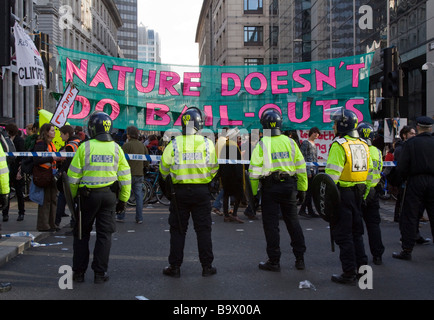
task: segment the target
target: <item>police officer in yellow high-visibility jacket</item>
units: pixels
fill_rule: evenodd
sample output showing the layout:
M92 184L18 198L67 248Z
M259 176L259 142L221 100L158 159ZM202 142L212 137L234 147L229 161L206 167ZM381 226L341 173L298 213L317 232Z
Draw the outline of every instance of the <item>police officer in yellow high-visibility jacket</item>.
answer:
M380 266L382 263L382 256L385 249L382 240L380 225L381 219L379 209L380 209L379 194L377 190L379 186L378 184L381 178L381 173L383 166L382 153L376 146L372 145L372 141L374 134L374 129L369 123L363 122L358 125L357 130L361 138L365 140L368 145L370 157L373 165L372 170L368 177L367 184L367 189L364 196L365 200L362 204L362 212L367 231L370 250L373 257L373 263Z
M340 275L332 274L332 281L345 284L355 284L357 280L357 274L359 266L367 264L367 258L364 247L363 238L363 227L361 207L370 168L371 168L368 145L360 139L356 129L358 122L357 116L353 111L342 108L335 112L331 118L334 122L334 129L336 137L331 145L325 171L336 183L340 192L341 200L340 207L338 208L337 221L331 225L331 230L334 240L340 249L340 257L343 273Z
M9 184L9 171L6 159L6 155L3 149L1 143L0 145L0 210L2 210L8 206L9 200L10 187ZM1 223L0 225L0 231L1 229ZM0 233L0 237L1 239L1 235Z
M183 261L183 253L189 218L191 214L196 234L200 262L202 266L202 276L209 276L216 273L216 268L211 265L214 258L212 249L211 230L212 221L211 216L211 198L208 185L216 174L218 170L218 164L213 141L201 135L196 133L203 128L203 118L199 109L192 107L185 111L182 117L182 134L174 138L165 149L160 162L160 172L164 180L171 179L175 193L175 199L171 200L169 221L170 229L170 252L168 260L170 265L163 270L163 274L173 277L180 277L180 267Z
M111 135L112 121L107 113L96 111L90 116L88 127L91 140L82 143L73 158L68 171L69 181L73 198L79 193L80 200L82 236L79 240L77 226L74 230L73 257L73 280L77 282L83 282L85 273L87 269L89 260L89 241L93 223L96 221L96 240L93 255L92 268L94 272L94 283L100 283L108 280L107 271L111 245L111 236L115 229L115 223L114 219L115 211L123 210L130 195L131 187L131 175L129 166L122 148L113 140ZM118 205L116 194L119 190L119 200Z
M249 171L253 194L257 193L259 181L262 185L262 196L261 200L263 225L266 241L266 250L268 257L268 261L259 263L259 269L273 271L280 271L280 256L279 213L281 213L291 238L291 244L296 260L295 265L297 269L301 270L305 268L304 259L304 254L306 250L304 235L298 219L297 210L297 197L302 204L308 186L305 160L295 141L281 133L282 117L276 109L267 109L261 116L261 121L264 131L263 137L253 150L250 162Z

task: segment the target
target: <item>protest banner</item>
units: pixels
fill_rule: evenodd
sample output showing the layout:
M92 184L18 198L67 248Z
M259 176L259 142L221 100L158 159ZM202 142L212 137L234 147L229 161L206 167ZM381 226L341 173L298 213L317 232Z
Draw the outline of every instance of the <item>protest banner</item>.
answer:
M65 124L67 120L67 116L69 115L70 109L73 104L78 93L78 89L70 83L69 83L58 103L54 114L50 122L58 128L60 128Z
M16 20L14 27L13 26L15 41L15 45L18 79L19 85L24 86L42 85L46 87L44 64L41 57L32 40L22 27L21 27Z
M186 108L194 106L202 110L206 116L205 127L215 132L218 128L235 126L249 130L261 128L259 120L262 113L265 109L273 107L281 112L283 119L283 129L309 130L313 125L322 130L331 130L332 124L327 112L328 109L342 106L354 111L360 121L371 121L369 110L369 82L370 64L374 53L328 60L286 64L247 66L186 66L152 63L99 55L58 47L62 71L62 77L65 83L71 81L79 87L80 91L68 116L68 120L74 125L84 125L88 116L95 110L102 110L108 113L112 119L115 128L125 128L130 125L135 125L141 130L152 130L165 131L172 128L181 128L180 116Z

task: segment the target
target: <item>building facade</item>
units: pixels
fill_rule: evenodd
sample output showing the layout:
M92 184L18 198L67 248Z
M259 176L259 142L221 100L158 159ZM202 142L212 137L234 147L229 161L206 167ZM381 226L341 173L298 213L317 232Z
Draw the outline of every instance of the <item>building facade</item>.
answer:
M117 6L123 23L122 27L118 31L118 42L123 54L124 58L136 60L138 59L138 37L137 14L137 0L114 0Z
M33 1L15 1L15 5L12 11L28 33L32 36L37 36L42 33L49 35L45 40L46 50L45 54L49 57L49 64L46 68L47 87L22 87L18 85L16 67L13 61L10 67L5 69L2 82L2 100L3 104L1 112L4 117L12 117L20 128L35 121L38 108L42 108L51 112L55 109L57 100L53 97L53 93L61 93L64 89L62 84L60 63L56 46L64 47L76 50L119 57L120 53L117 37L117 31L123 24L114 0L35 0Z
M159 33L154 30L147 27L142 24L138 26L138 60L143 61L161 63L161 43Z

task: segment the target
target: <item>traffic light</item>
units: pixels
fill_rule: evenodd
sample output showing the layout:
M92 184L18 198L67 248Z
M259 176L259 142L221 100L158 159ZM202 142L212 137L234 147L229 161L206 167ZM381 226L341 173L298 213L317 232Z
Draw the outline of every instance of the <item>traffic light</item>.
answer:
M392 49L394 48L388 47L390 48L385 48L381 53L381 58L383 62L382 71L383 69L383 74L380 79L382 83L382 96L385 98L390 98L392 97L392 93L391 76L393 65L393 53Z
M396 47L390 47L384 49L381 54L381 57L383 61L383 76L379 79L382 83L383 95L384 98L403 97L403 72L399 64L399 55L398 51Z
M397 49L393 47L393 56L392 67L392 71L389 76L390 76L390 80L391 92L393 97L402 97L403 95L403 72L401 68L400 69L399 58L399 53Z
M0 66L10 66L10 51L11 29L11 23L15 21L11 17L11 7L14 1L6 0L2 0L0 3L0 18L1 16L0 23Z

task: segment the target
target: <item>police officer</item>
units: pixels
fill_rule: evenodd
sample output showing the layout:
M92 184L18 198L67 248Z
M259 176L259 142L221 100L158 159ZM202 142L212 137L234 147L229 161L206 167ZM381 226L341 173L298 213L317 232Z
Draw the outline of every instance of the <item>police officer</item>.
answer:
M6 155L0 143L0 210L2 210L9 205L9 195L10 191L9 180L9 171L6 159ZM5 292L10 291L12 287L10 283L6 283L0 282L0 292ZM0 231L1 229L1 223L0 225ZM0 237L1 239L1 232Z
M382 263L382 256L384 252L384 247L382 240L380 225L381 219L379 210L380 206L378 188L382 189L378 184L381 178L381 173L383 166L382 153L376 146L372 145L372 140L374 136L374 130L371 124L363 122L358 125L357 130L361 138L368 144L370 157L373 165L371 175L368 179L367 188L364 198L366 200L362 202L362 210L363 218L365 222L368 235L370 251L373 257L373 263L380 266Z
M80 205L82 237L79 236L77 223L74 229L73 256L73 280L77 282L83 282L85 273L87 269L89 260L89 241L93 223L96 221L96 240L93 255L92 268L94 272L94 283L101 283L108 280L107 270L111 245L111 235L115 230L115 224L114 217L115 213L123 210L129 197L131 189L131 175L129 166L122 148L114 142L111 135L112 121L108 114L97 110L89 117L88 128L91 139L82 143L77 150L68 169L69 181L73 199L78 193ZM116 192L119 192L119 201L116 205L117 197Z
M279 214L281 213L287 229L291 238L291 244L296 260L295 265L297 269L301 270L305 268L304 259L304 254L306 250L304 235L298 219L297 210L297 198L303 203L308 185L307 181L306 166L303 155L294 140L281 133L282 117L276 109L267 109L261 116L261 124L264 130L263 138L258 143L254 149L251 158L249 169L253 195L257 194L259 181L262 185L262 215L263 225L266 241L266 250L269 260L259 263L260 270L280 271L280 255Z
M159 169L163 179L168 180L172 195L169 211L170 239L170 253L168 259L170 265L163 269L163 274L176 278L180 277L180 268L183 261L183 254L189 218L191 214L196 234L200 262L202 266L202 276L210 276L216 273L216 268L211 265L214 258L212 249L211 228L212 223L211 214L211 197L208 185L217 173L218 169L218 164L214 145L212 141L197 132L203 128L204 120L199 109L192 107L186 110L182 116L182 134L175 137L166 147L161 158Z
M369 162L370 160L368 145L360 139L357 130L358 119L356 115L353 111L342 108L331 115L331 119L335 121L333 128L336 136L330 148L329 154L325 171L334 181L340 190L341 202L338 209L336 221L331 224L331 232L334 240L340 249L340 257L343 273L340 275L333 274L331 280L334 282L346 284L355 284L357 280L357 274L359 266L367 264L367 258L364 247L363 238L363 227L361 205L365 190L366 183L370 166Z
M404 198L403 208L400 219L400 226L402 246L402 251L398 253L394 252L392 256L395 258L405 260L411 260L411 254L417 238L417 230L419 222L419 214L423 205L427 211L433 232L434 210L434 162L432 158L432 150L434 150L434 138L432 135L432 127L434 120L425 116L416 118L418 134L405 142L397 166L397 171L406 183L406 188Z

